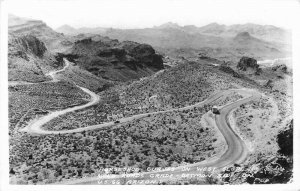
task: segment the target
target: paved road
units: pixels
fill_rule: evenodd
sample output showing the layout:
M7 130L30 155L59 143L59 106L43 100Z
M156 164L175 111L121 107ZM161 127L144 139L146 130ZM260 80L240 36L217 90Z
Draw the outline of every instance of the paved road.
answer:
M60 111L56 111L51 113L32 122L24 128L20 130L23 131L35 134L62 134L75 133L85 131L98 129L112 126L117 125L112 121L113 122L108 122L96 125L67 130L48 130L42 129L42 126L47 123L51 120L62 115L91 106L97 103L100 99L98 95L91 91L85 88L78 86L80 88L91 96L91 101L88 103L84 105L74 107L65 109ZM184 108L173 109L162 111L147 113L140 114L132 116L119 119L120 123L118 124L121 124L146 117L150 115L160 114L168 112L176 111L180 111L188 109L191 109L195 107L200 107L206 104L208 104L218 99L223 96L228 95L230 92L235 91L245 91L243 90L224 90L226 91L219 92L211 96L207 99L204 101L195 104L190 106L182 107Z
M45 75L48 76L49 76L53 79L49 81L39 82L32 82L16 81L9 81L8 84L9 86L24 85L29 85L43 83L50 83L57 82L60 80L56 79L55 75L60 72L64 71L68 66L69 68L70 63L65 59L64 58L64 63L66 63L66 64L62 69L54 71L51 71Z
M68 130L57 130L59 131L48 130L42 129L42 126L51 120L62 115L78 110L83 109L92 105L96 104L99 100L100 99L98 95L85 88L81 87L78 88L80 88L91 96L91 98L92 98L90 102L84 105L74 107L65 109L60 111L53 112L32 122L23 129L20 130L35 134L60 134L75 133L84 131L93 130L116 125L114 122L108 122L96 125L95 125L79 128ZM229 91L219 92L210 97L204 101L193 105L177 109L173 109L162 111L148 113L140 114L132 116L119 119L120 123L118 124L121 124L135 120L140 119L147 116L156 114L160 114L173 111L180 111L193 108L194 107L200 107L213 101L216 100L232 91L233 90L227 90Z
M19 131L26 132L37 134L59 134L59 132L48 131L41 128L43 125L47 123L53 119L58 117L67 113L86 108L87 107L91 106L99 102L100 101L100 97L98 95L91 91L86 88L75 85L91 96L91 100L86 104L69 108L62 110L53 112L34 121L30 123L24 128ZM66 59L65 61L66 65L63 69L55 71L49 73L47 74L53 78L52 82L56 82L59 81L56 77L55 75L60 72L64 71L69 65L70 64Z
M234 90L224 91L226 95L229 91L237 91L235 92L246 93L250 95L245 98L224 106L220 110L220 115L215 115L216 124L223 135L226 141L228 148L220 158L212 160L208 160L197 163L192 164L178 167L172 171L146 172L138 174L143 177L139 180L168 180L169 177L166 178L160 177L153 178L153 174L157 175L161 175L172 174L172 179L176 178L180 178L184 173L186 177L189 173L192 176L198 172L196 168L200 168L209 167L219 169L227 166L233 164L239 164L245 161L248 155L248 150L245 144L241 138L234 132L227 121L228 117L227 117L230 112L241 105L256 99L260 98L260 94L254 91L245 89L240 89L238 90ZM66 181L58 184L97 184L100 180L104 181L121 180L125 180L119 174L114 177L109 178L105 177L91 177L74 180ZM198 106L212 101L219 98L223 92L221 92L214 95L201 103L195 104ZM126 180L138 179L140 178L129 178L129 176ZM189 167L189 171L185 171L183 170ZM109 185L113 182L108 182Z
M215 120L218 127L227 142L228 148L220 158L212 160L208 160L193 164L178 167L173 171L165 171L155 172L155 174L172 174L172 177L178 178L183 174L183 168L190 168L188 172L184 172L186 174L195 174L195 173L199 167L206 167L221 168L236 163L242 163L247 158L248 152L246 145L237 134L233 131L228 122L227 119L228 114L234 109L240 106L240 105L259 98L260 94L255 91L247 89L233 89L231 90L226 90L215 93L204 101L197 103L193 105L177 109L135 115L133 116L120 119L120 124L142 118L151 115L164 113L174 111L181 111L186 109L190 109L194 107L200 107L206 104L208 104L222 97L227 95L231 92L237 92L249 95L248 96L233 103L223 106L220 110L220 115L215 115ZM91 101L88 103L83 105L65 109L60 111L53 112L36 120L20 131L24 131L35 134L63 134L91 130L117 125L111 122L70 130L50 131L40 128L45 124L51 120L67 113L86 108L97 103L101 99L98 95L88 89L78 86L80 88L91 96ZM99 177L92 177L88 178L84 178L61 183L65 184L97 184L100 179ZM56 82L55 74L63 71L69 66L69 62L65 59L66 65L62 70L50 72L49 74ZM143 175L143 180L153 180L152 176L153 172L145 172L138 175ZM120 175L113 178L101 178L104 180L121 179ZM163 180L163 178L157 178L155 179ZM131 178L127 178L128 181Z

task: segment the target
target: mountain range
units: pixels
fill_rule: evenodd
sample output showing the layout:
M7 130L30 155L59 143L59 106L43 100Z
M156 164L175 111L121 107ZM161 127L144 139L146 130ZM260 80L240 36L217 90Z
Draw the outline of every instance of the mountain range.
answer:
M53 67L59 67L63 57L67 56L79 65L80 69L87 71L91 75L108 80L126 81L132 79L136 79L153 73L163 68L163 62L157 52L165 57L168 56L176 60L181 59L185 59L196 60L203 56L211 57L224 61L231 61L235 63L243 56L252 57L259 60L287 57L291 53L288 39L283 44L283 39L290 34L288 30L269 25L258 25L254 24L234 25L227 26L214 23L201 27L197 27L193 25L182 26L171 22L150 28L138 29L89 28L82 28L78 29L65 25L56 30L51 29L47 24L39 20L26 19L11 15L9 17L9 35L10 39L15 39L9 41L10 54L9 63L14 63L14 68L10 70L11 74L11 80L34 80L38 77L38 81L45 80L43 68L51 69ZM22 62L28 62L32 70L23 70ZM46 61L48 65L44 67ZM21 75L22 79L18 79Z
M144 31L152 29L160 30L169 29L173 29L182 31L189 34L200 34L213 35L225 37L232 37L242 32L247 32L251 35L255 37L266 41L286 43L290 42L291 31L285 29L270 25L260 25L251 23L230 25L224 25L216 23L212 23L201 27L198 27L194 25L189 25L181 26L176 23L170 22L163 24L159 26L155 26L151 28L137 29L116 29L100 27L92 28L80 28L76 29L68 25L64 25L56 29L56 31L69 35L73 35L82 33L86 33L109 34L112 30L133 31Z
M72 27L65 25L57 29L58 32L61 32L67 35L76 35L80 34L85 36L89 36L94 34L98 34L123 41L126 40L149 44L159 51L163 54L169 54L178 57L196 57L200 54L205 54L211 57L216 57L223 60L237 61L240 57L245 56L255 57L257 59L269 59L281 57L286 57L286 55L290 55L291 49L291 41L290 37L292 33L288 30L270 25L245 24L231 25L229 26L212 23L202 27L199 27L192 25L181 26L175 23L169 22L159 26L155 26L151 28L135 29L93 28L76 29ZM182 54L177 53L182 52Z

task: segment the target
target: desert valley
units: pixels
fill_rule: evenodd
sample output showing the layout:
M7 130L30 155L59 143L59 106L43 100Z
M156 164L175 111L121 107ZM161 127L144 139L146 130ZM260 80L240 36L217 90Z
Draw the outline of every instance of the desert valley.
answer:
M9 15L8 26L8 34L9 148L10 184L189 184L270 184L291 182L293 178L293 94L292 90L293 76L291 41L291 31L271 25L246 24L226 25L214 23L199 27L192 25L181 26L171 22L149 28L131 29L124 29L97 27L93 28L74 28L66 24L54 30L42 21Z

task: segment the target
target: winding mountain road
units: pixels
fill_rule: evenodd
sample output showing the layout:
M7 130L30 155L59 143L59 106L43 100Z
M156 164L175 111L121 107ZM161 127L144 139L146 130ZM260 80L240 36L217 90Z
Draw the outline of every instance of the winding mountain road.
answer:
M86 88L75 85L85 92L91 96L91 100L86 104L73 107L58 111L53 112L36 120L35 120L30 123L24 128L19 131L26 132L37 134L58 134L61 132L55 131L49 131L42 129L42 126L47 123L53 119L58 117L67 113L86 108L87 107L91 106L99 102L101 97ZM53 80L49 82L56 82L60 81L54 76L58 73L63 72L70 64L68 60L64 59L66 65L60 70L49 72L47 75L51 76Z
M69 67L70 64L65 58L64 61L66 64L63 68L59 70L51 71L48 73L44 75L49 76L53 79L49 81L39 82L32 82L16 81L9 81L8 84L9 86L24 85L29 85L43 83L50 83L57 82L60 80L56 79L55 75L58 73L62 72L63 71L68 67Z
M131 177L127 177L126 181L139 179L137 180L167 180L171 178L182 178L182 176L189 177L196 176L194 175L200 172L196 169L208 167L218 169L228 166L232 164L239 164L243 162L247 159L248 155L248 150L243 140L233 131L228 122L228 116L231 111L241 105L256 99L258 99L262 96L257 92L252 90L242 89L236 90L229 90L225 91L225 95L226 94L231 91L234 91L243 93L247 93L249 96L224 106L220 110L220 115L215 115L216 124L223 135L229 148L219 158L211 160L207 160L200 162L192 164L181 166L176 168L172 170L168 170L151 172L136 173ZM66 181L58 184L99 184L99 181L120 181L125 179L120 175L117 175L109 177L100 177L98 176L78 179L74 180ZM214 95L203 102L197 104L189 107L194 107L199 106L203 104L211 102L221 97L223 92L221 92ZM141 177L142 178L136 178L134 175ZM163 176L170 174L167 178ZM112 182L108 182L107 184L112 184ZM190 170L186 171L187 167Z
M235 102L226 105L220 108L220 115L215 115L216 124L226 141L228 148L220 158L200 162L183 166L176 167L174 171L169 171L149 172L139 173L137 174L142 175L142 180L153 180L152 174L172 174L172 177L179 178L183 174L194 174L197 172L197 168L205 167L220 168L236 163L241 163L248 157L248 150L242 139L233 131L228 122L228 116L231 111L241 105L256 99L260 98L261 95L256 91L247 89L234 89L221 91L214 94L205 100L190 106L177 109L140 114L120 119L120 123L116 124L113 122L109 122L97 125L74 129L53 131L42 129L42 126L51 120L67 113L86 108L97 103L101 99L98 95L88 89L78 86L80 88L91 96L91 99L89 103L83 105L65 109L60 111L53 112L34 121L29 124L25 128L20 130L21 131L36 134L60 134L73 133L102 128L121 124L145 117L151 115L164 113L174 111L180 111L196 107L200 107L206 104L208 104L222 97L227 95L231 92L236 92L246 94L246 97ZM114 177L94 177L84 178L62 182L64 184L98 184L98 180L110 180L123 179L119 174ZM50 72L49 74L53 79L53 81L58 81L55 77L56 74L65 70L69 66L69 62L65 59L66 65L62 70ZM189 168L188 172L182 171L187 168ZM132 179L137 179L135 178L127 178L127 180ZM156 179L162 180L162 178L158 178Z

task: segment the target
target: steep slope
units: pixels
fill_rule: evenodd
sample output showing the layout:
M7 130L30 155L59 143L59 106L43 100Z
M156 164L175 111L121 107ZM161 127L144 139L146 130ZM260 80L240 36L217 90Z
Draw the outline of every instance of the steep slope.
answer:
M156 51L149 45L132 42L121 42L97 35L89 34L81 34L74 36L66 36L53 30L41 21L21 18L11 15L9 17L9 34L10 38L9 47L9 80L14 81L28 81L33 82L44 81L48 79L45 75L49 70L54 70L58 67L63 65L63 57L66 57L78 64L78 66L72 66L64 72L65 76L60 76L66 80L70 80L95 91L103 90L103 86L110 86L110 80L117 81L126 81L143 77L153 73L163 68L163 64L162 57L154 52ZM71 32L77 30L67 26L61 28ZM80 28L79 30L90 30L87 28ZM96 28L95 30L100 30L100 28Z
M8 22L9 26L8 61L9 81L15 81L38 82L47 81L52 79L47 74L51 71L58 70L63 67L64 64L63 59L65 55L58 52L69 50L76 40L84 38L85 36L66 37L62 34L57 33L41 21L22 18L11 15L10 14ZM99 91L103 89L103 87L110 86L110 82L98 77L83 69L73 65L64 70L63 75L59 75L61 80L73 82L85 87L95 91Z
M23 18L18 17L13 15L9 15L8 20L8 28L9 34L13 34L15 36L32 35L44 42L48 50L52 51L59 52L63 49L64 49L70 45L70 39L69 39L62 34L56 32L48 26L43 21L39 20L35 20Z
M64 54L69 57L81 67L92 73L97 76L101 77L105 79L117 81L127 81L133 79L137 79L146 76L155 72L163 68L163 63L161 55L156 54L154 49L150 45L142 44L137 43L128 41L122 42L117 41L119 40L112 40L106 37L98 36L93 36L95 37L86 38L76 41L73 47Z
M34 36L32 35L22 35L18 36L10 35L8 45L8 69L9 73L8 76L10 81L21 81L36 82L45 81L49 79L45 74L51 70L62 66L62 63L57 60L47 49L44 43Z

